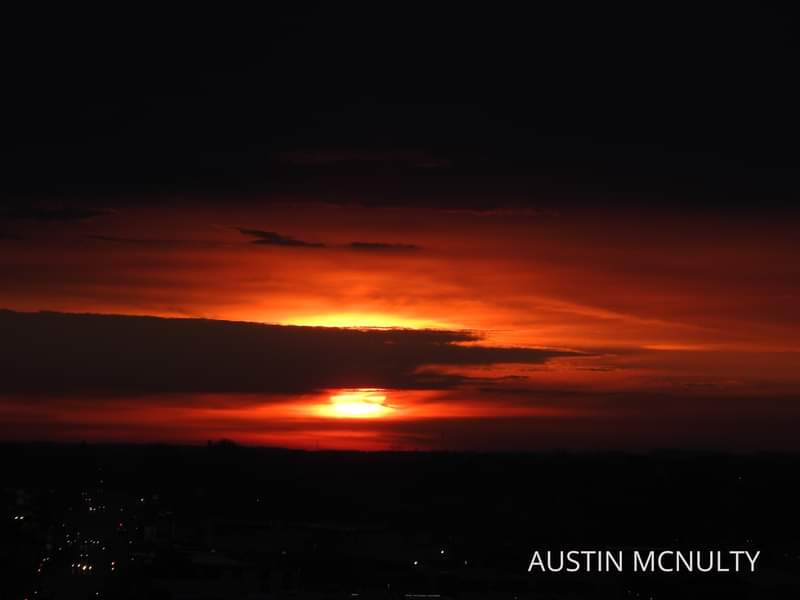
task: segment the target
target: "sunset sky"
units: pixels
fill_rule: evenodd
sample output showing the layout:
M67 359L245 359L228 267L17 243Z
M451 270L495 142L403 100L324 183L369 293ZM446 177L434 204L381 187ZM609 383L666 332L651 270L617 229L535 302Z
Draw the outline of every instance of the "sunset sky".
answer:
M287 13L271 17L266 32L226 30L215 38L193 30L194 53L173 42L169 27L138 53L133 24L99 42L110 54L83 40L62 57L30 51L14 75L0 217L1 439L200 442L224 437L244 443L308 448L516 450L698 448L747 450L798 449L793 423L800 415L800 264L797 259L798 196L795 95L785 75L797 50L778 14L699 15L689 26L678 16L621 39L579 20L572 34L597 52L579 51L540 24L566 15L528 15L528 21L485 23L474 13L455 31L448 15L434 12L419 35L406 37L407 17L366 32L351 24L328 29L325 10L313 20ZM670 33L677 22L688 28L679 45Z

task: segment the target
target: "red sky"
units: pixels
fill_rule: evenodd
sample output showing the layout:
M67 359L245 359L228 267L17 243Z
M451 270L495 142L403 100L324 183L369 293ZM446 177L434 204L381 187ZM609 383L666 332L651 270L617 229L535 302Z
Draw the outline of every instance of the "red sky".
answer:
M658 12L527 5L514 12L426 5L424 12L323 4L312 7L273 3L246 19L182 11L139 22L131 15L100 27L91 19L18 19L4 37L14 61L5 71L0 151L0 330L0 438L198 442L225 437L248 443L314 448L567 449L618 448L800 449L795 429L800 384L797 235L800 188L800 88L791 75L800 61L795 14L771 6ZM312 329L316 327L408 327L394 334ZM139 316L89 318L75 313Z
M6 391L0 404L6 438L160 441L199 441L223 437L249 443L303 447L503 449L700 447L746 449L786 448L798 445L787 423L795 417L800 378L798 283L794 224L765 216L727 217L717 214L572 207L564 210L498 209L489 211L312 203L185 203L130 205L87 219L15 222L0 243L0 309L190 318L333 327L394 327L474 331L481 339L467 345L556 349L570 353L540 362L422 365L420 370L461 376L455 384L426 389L390 389L362 393L353 411L337 413L331 397L344 392L331 387L295 393L156 393L84 397L69 388L45 396ZM357 372L360 356L345 356L349 367ZM373 381L354 381L353 388L374 388Z

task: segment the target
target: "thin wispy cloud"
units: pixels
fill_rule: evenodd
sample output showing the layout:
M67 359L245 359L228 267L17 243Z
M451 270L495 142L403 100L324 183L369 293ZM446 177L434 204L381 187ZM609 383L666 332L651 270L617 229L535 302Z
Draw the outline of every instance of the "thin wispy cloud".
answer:
M325 244L317 242L311 242L295 238L275 232L256 229L242 228L237 228L241 234L253 238L250 243L260 245L284 246L289 247L309 247L318 248L325 247Z

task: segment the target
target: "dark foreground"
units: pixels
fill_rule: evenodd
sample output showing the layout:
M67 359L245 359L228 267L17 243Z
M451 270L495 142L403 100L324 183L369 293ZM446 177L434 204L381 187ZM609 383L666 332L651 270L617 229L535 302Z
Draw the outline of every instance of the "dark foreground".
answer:
M638 455L358 453L310 452L246 448L223 442L205 447L11 444L0 445L0 462L3 466L0 536L0 598L250 598L657 598L798 598L800 592L800 457L781 455L704 455L673 453ZM527 570L533 549L746 549L762 551L755 573L645 575L632 573L529 574Z

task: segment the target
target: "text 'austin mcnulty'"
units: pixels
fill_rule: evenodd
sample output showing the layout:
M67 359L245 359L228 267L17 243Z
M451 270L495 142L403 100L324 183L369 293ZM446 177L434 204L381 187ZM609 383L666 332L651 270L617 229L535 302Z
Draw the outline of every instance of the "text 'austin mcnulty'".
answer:
M630 569L634 572L651 573L698 573L754 572L761 551L735 550L694 550L690 551L672 550L634 550L628 557L623 551L593 550L580 550L538 551L533 552L528 568L528 572L596 572L621 572Z

